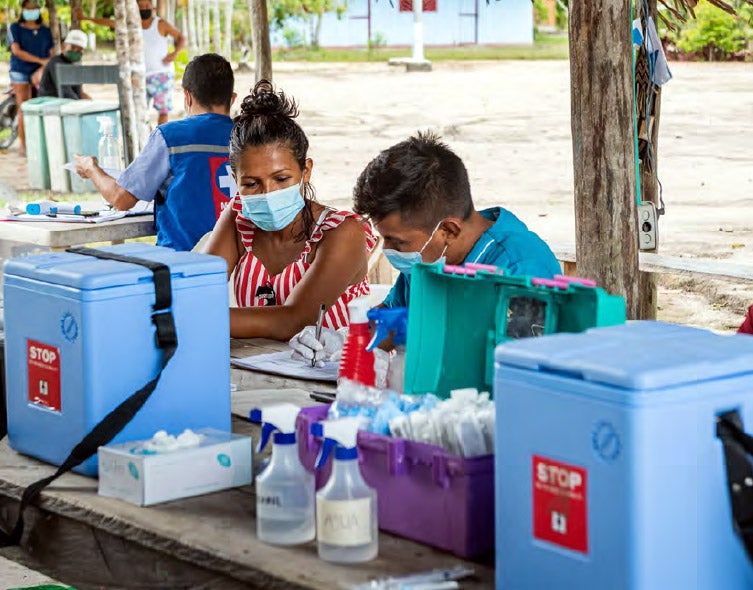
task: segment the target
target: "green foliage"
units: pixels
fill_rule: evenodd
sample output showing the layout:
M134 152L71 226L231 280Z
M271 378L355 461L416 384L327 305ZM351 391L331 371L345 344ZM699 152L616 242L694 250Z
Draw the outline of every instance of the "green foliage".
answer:
M270 6L271 11L270 18L272 25L282 30L288 46L294 47L305 43L293 44L299 41L292 35L289 41L285 29L290 18L297 18L303 20L310 30L309 45L314 48L318 47L318 25L323 14L327 12L335 12L339 18L347 11L347 0L272 0Z
M189 57L188 53L186 49L182 49L177 55L174 61L175 67L175 75L177 80L182 79L186 67L189 62Z
M740 2L737 7L738 17L731 15L712 5L705 0L701 0L695 10L696 19L689 18L684 24L667 11L662 13L674 27L676 31L666 30L662 31L663 36L674 43L683 51L699 55L709 60L724 59L745 49L747 42L753 40L753 29L750 24L753 19L753 6Z
M303 35L296 29L292 27L285 25L282 31L282 35L285 41L286 47L291 48L301 47L305 45Z
M386 36L382 32L378 31L372 34L372 38L368 41L368 50L378 49L386 46L387 42Z
M114 42L115 38L114 31L109 28L109 27L96 25L88 21L82 21L81 26L81 30L86 33L94 33L98 42L102 41L109 42ZM70 27L71 19L71 12L70 5L66 4L61 5L57 5L57 12L59 20L68 27Z

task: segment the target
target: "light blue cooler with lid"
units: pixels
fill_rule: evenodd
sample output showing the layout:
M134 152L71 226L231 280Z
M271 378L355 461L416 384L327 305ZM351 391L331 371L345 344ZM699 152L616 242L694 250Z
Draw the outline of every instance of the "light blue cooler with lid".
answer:
M724 336L703 330L657 322L633 322L624 325L592 329L580 334L559 334L504 343L496 349L495 397L497 421L495 469L496 489L496 587L500 590L537 590L550 587L584 590L739 590L753 588L753 568L733 525L723 447L717 435L717 416L737 409L748 432L753 431L753 338L744 335Z
M163 352L156 347L152 308L155 303L155 287L151 270L139 265L62 252L11 259L5 263L4 278L6 378L9 444L17 451L59 465L79 441L114 408L158 374ZM102 250L164 263L171 271L172 307L178 342L177 349L150 398L113 442L150 438L160 428L177 435L185 429L211 428L230 431L229 315L226 264L223 258L137 243L109 247ZM75 470L88 475L97 475L96 454Z

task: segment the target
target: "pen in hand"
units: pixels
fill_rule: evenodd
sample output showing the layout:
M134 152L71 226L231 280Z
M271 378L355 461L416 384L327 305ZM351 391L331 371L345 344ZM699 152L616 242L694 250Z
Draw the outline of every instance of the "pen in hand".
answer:
M315 334L316 340L320 342L323 321L326 308L325 304L321 304L317 320ZM316 365L316 352L315 350L312 358L311 365L313 367L317 366Z

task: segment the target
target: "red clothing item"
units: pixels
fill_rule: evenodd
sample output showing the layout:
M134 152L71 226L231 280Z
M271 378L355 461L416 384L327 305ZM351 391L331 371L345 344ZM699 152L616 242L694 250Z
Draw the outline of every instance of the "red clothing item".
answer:
M753 335L753 305L749 309L745 319L743 323L738 330L738 333L742 333L749 334Z

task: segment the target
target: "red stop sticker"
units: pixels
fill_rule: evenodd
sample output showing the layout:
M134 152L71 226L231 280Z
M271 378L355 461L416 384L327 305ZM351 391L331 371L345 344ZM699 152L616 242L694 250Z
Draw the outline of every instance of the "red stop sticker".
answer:
M572 550L584 553L588 553L587 500L587 471L579 467L538 456L533 456L533 532L535 538Z
M37 341L29 339L27 345L28 401L56 411L61 411L60 353L59 349Z

